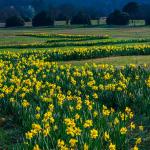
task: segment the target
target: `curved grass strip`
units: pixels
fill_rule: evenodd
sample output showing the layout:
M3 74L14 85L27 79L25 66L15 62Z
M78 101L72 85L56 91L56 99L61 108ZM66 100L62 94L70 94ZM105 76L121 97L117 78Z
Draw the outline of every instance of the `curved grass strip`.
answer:
M56 43L63 42L80 42L89 41L100 40L104 40L102 39L96 38L98 39L94 38L51 38L47 40L46 43L49 43L56 42L54 43L58 42Z
M51 40L46 42L49 43L56 42L56 47L57 45L60 46L58 45L67 46L94 46L103 45L118 44L133 43L137 43L150 42L150 39L120 39L122 40L118 39L106 39L98 41L99 40L95 41L85 41L87 42L82 41L78 42L74 41L75 42L68 42L72 40L68 40L67 42L67 38L66 41L66 42L62 40L57 40L59 41L55 40L56 41ZM61 43L58 43L63 41L65 43L63 43L59 44Z

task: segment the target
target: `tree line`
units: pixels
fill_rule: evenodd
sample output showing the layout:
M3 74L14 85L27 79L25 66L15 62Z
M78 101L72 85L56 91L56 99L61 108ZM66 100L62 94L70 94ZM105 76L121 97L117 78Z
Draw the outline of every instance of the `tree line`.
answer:
M36 27L37 26L53 26L56 20L65 20L67 25L72 24L70 25L76 24L91 25L91 21L92 19L96 19L99 20L103 15L99 13L92 11L83 9L79 10L74 10L72 5L63 5L59 8L61 9L54 9L53 7L46 10L42 10L34 15L35 16L30 17L23 15L25 16L20 15L18 12L17 13L13 7L11 9L15 11L14 15L12 15L8 16L6 20L5 19L6 27L17 26L24 26L25 22L29 22L32 21L32 25ZM106 23L109 25L128 25L130 20L132 20L133 24L135 24L135 21L133 20L145 20L145 24L148 25L150 24L150 5L140 5L139 3L135 2L130 2L124 6L121 10L115 10L107 16ZM10 14L12 14L11 11Z

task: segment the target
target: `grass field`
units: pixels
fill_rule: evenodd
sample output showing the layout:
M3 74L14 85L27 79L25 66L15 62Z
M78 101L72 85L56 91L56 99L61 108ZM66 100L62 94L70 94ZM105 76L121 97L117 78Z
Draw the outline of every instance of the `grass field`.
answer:
M150 148L150 120L150 39L150 27L140 26L135 27L131 26L126 27L108 26L102 24L98 26L93 25L92 27L74 26L69 27L61 25L51 28L33 28L29 27L19 28L0 28L0 149L28 150L71 149L82 149L86 150L99 149L113 150L117 149L126 150L130 149L137 150L137 149L146 150Z
M17 29L14 28L10 29L0 28L0 36L7 36L14 35L17 33L29 32L40 33L42 32L47 33L58 33L83 34L100 35L107 34L112 37L117 38L143 38L148 37L150 36L149 33L150 29L149 26L145 27L146 26L128 27L113 27L115 26L110 27L106 25L99 25L101 26L89 27L85 28L76 26L64 27L65 26L60 27L48 28L33 28L29 27Z
M115 66L121 66L129 64L135 64L140 65L146 63L149 67L150 65L150 56L121 56L119 57L113 57L103 58L91 59L80 61L74 61L62 62L62 64L71 64L77 66L81 66L85 64L86 63L90 63L103 64L107 64L111 65L113 64Z

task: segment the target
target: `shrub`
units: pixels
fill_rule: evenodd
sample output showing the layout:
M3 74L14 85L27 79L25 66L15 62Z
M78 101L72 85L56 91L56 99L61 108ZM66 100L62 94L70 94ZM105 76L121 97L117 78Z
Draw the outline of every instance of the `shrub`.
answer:
M106 21L107 24L110 25L125 25L129 24L129 15L127 13L118 11L117 9L116 11L115 11L109 15Z
M51 17L44 11L41 12L34 16L34 18L32 20L32 25L36 27L39 26L47 26L54 25L54 20L51 18L53 17Z
M21 17L17 16L11 16L13 17L8 17L10 18L6 19L6 25L4 26L8 27L11 27L24 26L24 24L25 24L23 19Z
M78 24L91 25L91 21L89 16L86 14L82 12L78 12L75 16L74 15L71 21L71 24Z

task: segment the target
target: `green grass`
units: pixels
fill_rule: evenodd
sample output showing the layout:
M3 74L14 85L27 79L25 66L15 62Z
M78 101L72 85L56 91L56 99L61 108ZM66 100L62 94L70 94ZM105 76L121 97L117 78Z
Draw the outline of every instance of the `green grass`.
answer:
M112 26L112 27L105 25L99 25L101 26L89 27L82 27L76 26L68 27L70 28L63 26L65 27L61 27L47 28L48 27L43 28L39 27L40 28L31 28L33 27L25 28L27 27L21 28L6 28L0 29L0 39L4 37L5 36L15 35L15 34L28 32L35 33L55 33L60 33L77 34L82 34L99 35L104 35L106 34L114 38L126 38L124 39L133 38L149 38L150 36L150 27L146 26L130 27L125 26L121 27L117 26Z
M7 45L22 44L36 43L40 42L40 43L45 41L48 39L46 38L40 38L30 37L26 38L28 37L18 36L20 37L14 36L3 36L3 38L0 38L0 45Z
M57 34L58 33L77 34L99 35L109 35L111 38L116 39L122 40L127 39L125 40L134 39L145 38L149 39L150 37L150 28L145 26L131 27L126 27L128 26L121 27L117 26L109 27L105 25L99 25L101 26L90 27L86 27L74 26L68 27L64 26L62 27L46 28L34 28L30 27L18 28L6 28L0 29L0 46L5 45L13 45L24 44L41 43L45 43L51 38L44 38L20 36L17 36L17 34L30 33L37 33L35 34L44 33L49 34L53 33ZM91 41L95 42L98 40L94 39L96 40L87 40L88 42ZM9 50L14 51L15 49L16 48L12 48L10 49L6 49ZM67 45L67 48L72 46ZM49 47L44 47L44 49L48 48ZM137 44L135 43L129 43L132 44ZM60 47L63 48L64 48L64 46ZM58 40L60 39L58 38L57 38ZM31 49L30 47L29 50Z
M13 116L7 115L5 113L5 115L0 112L0 121L1 123L1 118L5 118L7 120L2 124L0 124L0 149L12 149L12 145L13 147L17 142L22 140L22 132L23 134L21 127L19 126L18 125L14 120Z
M0 142L1 140L0 144L0 148L5 145L8 145L10 141L9 137L5 131L4 129L0 128Z
M150 55L146 56L124 56L114 57L102 58L92 59L77 61L71 61L61 62L61 64L71 64L77 66L81 66L85 64L85 63L89 63L89 64L93 63L100 64L107 64L117 66L127 65L132 64L136 64L138 65L146 63L146 64L150 66Z

